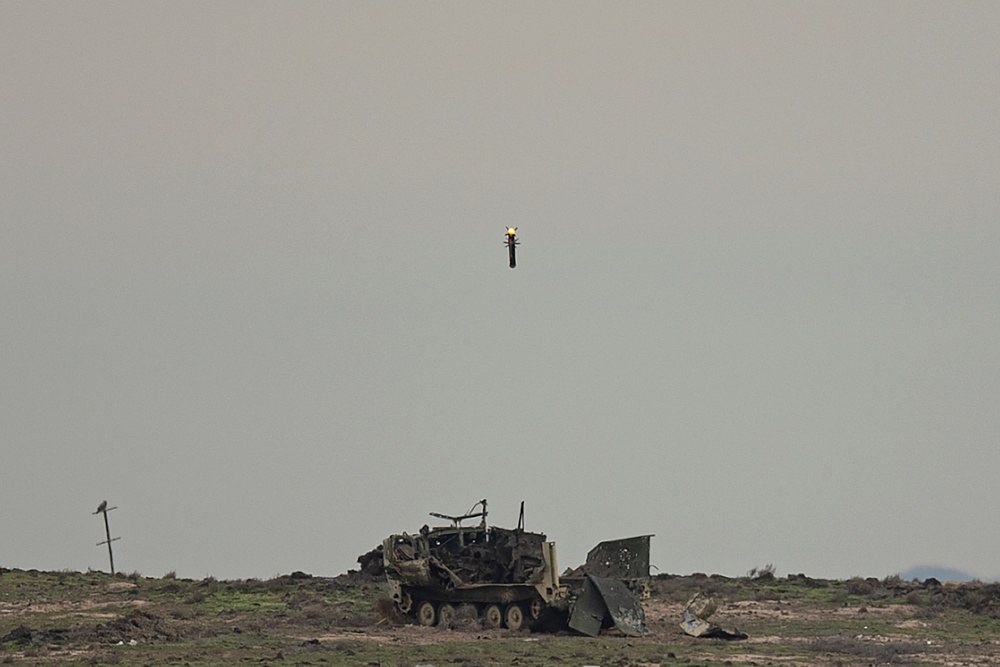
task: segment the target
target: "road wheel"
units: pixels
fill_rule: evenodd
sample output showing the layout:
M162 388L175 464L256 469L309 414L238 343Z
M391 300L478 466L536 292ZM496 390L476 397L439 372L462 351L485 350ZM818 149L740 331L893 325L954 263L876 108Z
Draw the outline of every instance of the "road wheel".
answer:
M417 607L417 621L422 626L429 627L434 625L437 619L437 614L433 603L429 601L421 601Z
M497 629L501 627L503 622L503 615L500 607L495 604L490 604L486 606L483 615L484 623L487 628L493 629Z
M411 594L407 592L403 592L397 604L397 607L401 613L405 615L410 613L413 608L413 599Z
M453 605L446 603L444 603L439 606L437 625L443 628L448 628L452 627L455 617L455 609Z
M545 606L544 601L538 598L531 601L529 610L530 616L532 620L538 620L540 617Z
M524 614L520 605L516 603L512 603L505 609L504 618L505 624L508 629L517 630L522 627L524 620Z

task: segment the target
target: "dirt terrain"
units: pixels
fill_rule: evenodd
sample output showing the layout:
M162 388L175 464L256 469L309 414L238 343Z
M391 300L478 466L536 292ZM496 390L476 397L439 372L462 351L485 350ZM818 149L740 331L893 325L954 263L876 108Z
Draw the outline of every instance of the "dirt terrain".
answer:
M1000 584L952 584L854 578L846 581L815 580L801 575L779 578L768 576L738 578L662 575L650 581L650 597L642 602L651 636L633 639L608 630L595 639L564 631L553 633L484 629L475 615L458 615L450 628L427 628L403 622L385 596L385 583L354 573L330 579L297 573L269 580L216 581L69 572L53 573L0 569L0 663L9 664L260 664L402 666L455 664L464 667L503 665L663 665L830 666L896 664L900 665L1000 665ZM709 620L727 629L737 629L749 635L745 640L697 639L684 634L679 626L686 601L695 593L713 597L719 610Z
M851 627L850 633L840 630L835 635L801 636L798 630L786 633L775 627L772 634L752 635L743 641L702 640L686 636L679 627L685 604L650 598L643 604L652 636L641 640L618 637L624 643L645 642L674 647L660 664L673 664L669 656L683 655L676 664L708 664L722 660L724 665L833 665L837 666L890 664L959 666L1000 664L1000 635L970 641L951 636L931 620L921 620L920 607L906 604L891 604L879 607L819 609L797 601L783 602L738 601L728 606L713 619L737 629L786 624L791 628L814 623L818 630L824 626ZM511 635L506 630L484 630L479 627L459 627L444 631L412 625L404 625L341 631L322 635L321 641L341 641L363 637L366 641L415 646L425 644L476 642L500 639ZM524 640L542 641L529 634ZM974 626L976 621L969 618L962 621ZM805 656L793 655L800 650Z

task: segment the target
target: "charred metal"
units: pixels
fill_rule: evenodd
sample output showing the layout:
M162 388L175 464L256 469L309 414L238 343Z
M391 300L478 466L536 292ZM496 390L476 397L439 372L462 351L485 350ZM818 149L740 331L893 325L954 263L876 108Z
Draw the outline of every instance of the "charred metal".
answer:
M455 516L435 513L430 516L448 520L451 525L431 528L426 525L414 534L404 533L387 537L381 546L382 566L390 587L390 594L400 612L423 626L449 626L459 606L472 607L486 627L513 629L567 627L594 636L603 628L615 628L630 636L648 635L640 599L633 591L643 589L649 574L649 535L600 543L588 556L587 564L560 579L554 542L548 541L544 534L524 530L523 502L517 528L509 529L487 525L487 502L484 498L465 514ZM374 551L358 559L368 572L376 566Z

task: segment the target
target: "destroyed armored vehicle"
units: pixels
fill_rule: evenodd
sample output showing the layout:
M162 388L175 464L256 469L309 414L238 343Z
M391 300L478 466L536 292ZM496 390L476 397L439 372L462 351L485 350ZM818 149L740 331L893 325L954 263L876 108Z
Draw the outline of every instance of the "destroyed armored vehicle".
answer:
M459 608L473 611L487 628L566 627L594 636L603 628L614 627L631 636L648 634L641 604L635 592L648 578L649 535L602 543L588 554L588 563L560 580L554 542L547 541L544 534L525 531L523 502L517 528L507 529L487 525L487 501L482 499L467 514L452 516L431 512L431 516L450 521L449 527L422 528L415 534L392 535L382 542L383 565L392 598L400 612L424 626L451 627ZM462 525L470 519L480 519L474 526Z

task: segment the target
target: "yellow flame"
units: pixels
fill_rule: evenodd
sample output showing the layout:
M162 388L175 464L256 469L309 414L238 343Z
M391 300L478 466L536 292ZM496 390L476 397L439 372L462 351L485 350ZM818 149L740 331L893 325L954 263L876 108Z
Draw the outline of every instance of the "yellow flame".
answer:
M507 234L511 236L515 235L516 233L516 227L514 228L508 227L507 230Z

